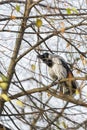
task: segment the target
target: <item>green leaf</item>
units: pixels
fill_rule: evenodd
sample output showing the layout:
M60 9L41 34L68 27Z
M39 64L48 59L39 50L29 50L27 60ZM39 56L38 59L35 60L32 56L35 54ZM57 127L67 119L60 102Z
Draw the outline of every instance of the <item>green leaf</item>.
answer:
M77 15L78 11L75 7L71 7L73 8L67 8L66 11L68 15L69 13L69 15L73 13L76 13Z
M67 10L66 8L67 14L72 14L72 12L71 8L67 8Z
M72 7L73 14L74 13L76 13L77 15L78 11L75 7Z
M17 4L15 8L17 12L20 12L20 6L18 5Z

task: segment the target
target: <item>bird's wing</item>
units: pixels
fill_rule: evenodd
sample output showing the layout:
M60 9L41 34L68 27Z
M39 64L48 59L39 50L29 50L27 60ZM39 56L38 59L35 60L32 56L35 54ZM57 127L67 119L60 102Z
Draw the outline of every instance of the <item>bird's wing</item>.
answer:
M68 65L64 59L62 57L61 60L62 64L67 71L67 73L70 72L72 73Z
M57 57L53 57L52 59L53 63L53 67L52 68L54 72L57 76L59 80L67 77L67 72L65 67L63 66L61 61L58 56Z
M74 80L69 80L65 82L67 83L66 84L69 88L69 92L73 94L74 93L75 93L78 85L76 81ZM74 76L71 70L67 64L64 60L61 60L64 67L66 68L67 72L67 78L73 78ZM70 92L71 91L73 92Z
M57 56L55 57L55 61L57 64L61 64L61 65L64 71L65 70L67 70L63 72L65 73L66 71L67 75L66 73L66 78L73 78L74 77L72 72L67 63L61 56ZM72 90L73 88L75 93L75 89L77 88L77 82L75 81L70 80L66 82L66 84L69 88L70 85L72 88ZM65 69L64 70L64 68L65 68Z
M53 57L53 62L64 67L66 70L68 74L68 71L71 71L65 60L60 56L59 55L55 55L55 57Z

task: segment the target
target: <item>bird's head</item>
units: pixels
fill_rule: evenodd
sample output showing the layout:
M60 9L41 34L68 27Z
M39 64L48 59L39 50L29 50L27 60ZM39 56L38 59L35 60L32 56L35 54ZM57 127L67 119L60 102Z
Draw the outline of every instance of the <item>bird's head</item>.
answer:
M51 54L47 53L43 53L41 56L40 53L37 57L39 58L46 64L50 67L52 67L53 64Z

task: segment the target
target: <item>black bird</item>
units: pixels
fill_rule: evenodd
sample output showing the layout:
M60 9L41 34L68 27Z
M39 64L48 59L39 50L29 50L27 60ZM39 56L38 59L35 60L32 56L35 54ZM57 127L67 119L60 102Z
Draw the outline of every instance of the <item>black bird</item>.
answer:
M38 58L40 58L48 67L48 72L51 78L54 80L58 79L59 80L66 78L72 78L74 77L72 72L70 68L66 62L61 56L53 54L45 53L44 52L41 56L39 53ZM60 90L63 94L72 95L76 92L77 86L77 82L73 80L67 80L69 81L65 81L61 83L60 84Z

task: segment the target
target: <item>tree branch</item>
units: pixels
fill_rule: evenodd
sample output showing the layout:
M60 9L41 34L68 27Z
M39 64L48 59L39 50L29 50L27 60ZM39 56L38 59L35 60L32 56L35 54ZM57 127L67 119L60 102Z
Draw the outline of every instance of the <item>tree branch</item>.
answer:
M30 10L30 4L31 6L30 0L26 0L26 2L24 14L24 18L21 23L21 25L20 32L22 33L19 33L15 43L15 45L14 49L10 63L7 74L8 80L8 85L7 90L6 90L1 93L7 93L10 86L11 81L15 70L16 62L15 61L17 58L20 48L23 37L26 27L27 21L27 17L29 16ZM0 104L0 113L2 113L4 104L5 103L1 101Z

